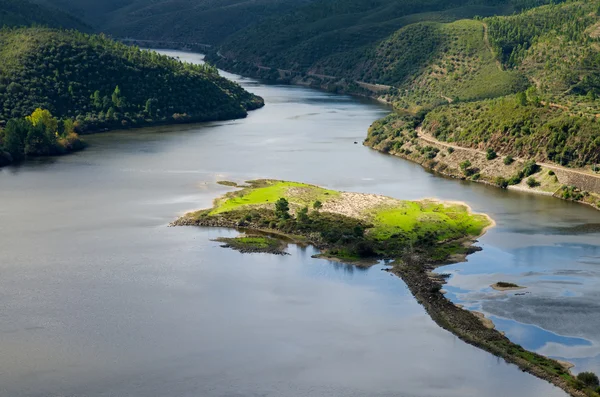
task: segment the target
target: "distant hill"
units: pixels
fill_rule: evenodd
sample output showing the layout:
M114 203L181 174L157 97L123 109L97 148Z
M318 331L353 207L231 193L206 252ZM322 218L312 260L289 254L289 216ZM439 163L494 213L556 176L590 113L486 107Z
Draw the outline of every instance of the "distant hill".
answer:
M347 71L355 68L370 57L371 51L382 41L387 39L401 28L420 22L449 22L477 16L489 16L503 14L510 14L523 7L543 4L545 1L500 0L319 0L284 15L274 17L236 33L222 43L221 53L228 58L254 63L270 67L300 71L322 70L324 74L344 77Z
M83 31L90 31L90 27L71 15L52 7L48 7L31 2L27 0L0 0L0 26L29 26L34 24L56 28L77 29Z
M274 15L282 15L298 7L308 4L314 0L151 0L36 0L66 10L94 25L96 29L120 38L130 37L138 39L195 43L218 44L232 34Z

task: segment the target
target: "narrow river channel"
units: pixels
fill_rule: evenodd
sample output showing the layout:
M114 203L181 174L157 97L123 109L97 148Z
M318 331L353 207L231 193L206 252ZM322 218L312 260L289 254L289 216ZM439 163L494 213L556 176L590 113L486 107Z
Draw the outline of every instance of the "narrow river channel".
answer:
M481 239L482 252L470 256L468 262L441 269L453 275L447 288L450 299L486 313L512 339L530 349L575 363L575 370L600 370L600 213L580 205L441 178L424 171L420 166L373 151L361 145L370 123L390 110L370 101L299 87L267 85L227 74L266 100L266 106L243 120L106 133L85 137L91 147L74 155L37 161L0 171L0 396L420 396L564 396L564 392L464 343L435 324L413 298L401 280L375 267L367 270L311 258L313 249L290 246L290 256L244 255L222 248L210 239L233 234L229 230L167 227L177 216L189 210L210 206L211 200L229 190L216 181L270 178L303 181L342 190L374 193L409 199L428 197L463 201L496 219L498 226ZM511 281L528 287L526 295L495 292L488 286L497 281ZM168 52L190 61L201 61L197 54Z

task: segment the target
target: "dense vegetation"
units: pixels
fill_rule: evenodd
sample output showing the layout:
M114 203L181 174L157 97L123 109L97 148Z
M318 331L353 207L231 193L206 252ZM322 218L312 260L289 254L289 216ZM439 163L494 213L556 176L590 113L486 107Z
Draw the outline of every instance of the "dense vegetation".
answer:
M208 120L243 117L248 109L256 108L262 104L260 99L248 93L236 84L219 76L215 68L207 65L185 64L171 58L118 43L101 36L37 28L0 30L0 119L5 122L12 118L21 118L39 108L47 109L58 118L74 118L76 130L83 132L100 128L132 126L163 122Z
M313 0L259 0L250 2L242 0L105 0L38 0L62 8L82 18L99 29L118 37L133 37L137 39L216 44L228 36L270 16L283 14L297 7L310 3Z
M166 56L117 43L101 35L90 35L74 31L61 31L44 28L3 28L0 32L0 125L6 125L8 131L17 124L9 122L14 119L21 120L39 108L47 110L58 119L61 126L70 119L73 132L85 132L108 128L126 128L154 124L226 119L244 117L248 110L262 106L262 100L244 90L238 85L219 76L217 71L213 66L186 64ZM16 151L6 147L6 137L3 144L5 151L10 152L15 160L25 155L57 154L69 150L69 145L56 144L50 135L58 131L47 131L52 140L44 144L45 149ZM32 128L20 124L19 130L24 131Z
M267 66L300 71L314 70L324 74L345 77L347 71L356 68L382 40L386 39L400 28L419 22L450 22L479 15L484 16L508 13L525 6L538 4L541 2L512 2L508 0L406 0L402 1L388 0L340 0L330 1L320 0L282 16L269 19L263 23L248 28L234 35L223 43L222 53L228 57L253 62Z
M13 119L9 121L4 129L0 131L0 166L24 159L27 156L43 156L64 154L73 151L82 149L84 145L75 131L75 124L70 118L60 121L53 117L49 111L37 108L31 115L21 119Z
M519 103L515 95L487 101L454 105L434 109L425 118L423 127L439 140L451 142L468 147L495 149L499 154L545 161L552 161L562 165L577 166L600 163L600 125L596 119L571 115L561 109L545 106Z
M57 28L77 29L83 31L87 31L91 28L72 16L55 8L42 6L34 3L29 0L0 0L0 26L28 26L34 24Z

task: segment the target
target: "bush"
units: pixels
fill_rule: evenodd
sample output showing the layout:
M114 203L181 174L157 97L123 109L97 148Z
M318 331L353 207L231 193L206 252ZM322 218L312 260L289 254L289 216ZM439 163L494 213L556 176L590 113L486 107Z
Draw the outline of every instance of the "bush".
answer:
M599 379L597 375L591 372L582 372L577 375L577 379L583 383L588 387L599 387L600 383Z
M503 163L506 165L510 165L514 162L514 158L513 157L509 155L504 158Z
M540 186L540 184L535 178L531 177L527 179L527 182L526 182L529 187L532 188L539 186Z
M460 168L464 171L468 169L473 164L468 160L466 160L460 163Z
M493 160L497 158L498 157L496 152L493 149L489 148L488 147L486 154L486 159L489 160Z
M455 150L454 148L450 147L448 147L447 150L448 154L452 154Z
M497 185L502 188L505 189L507 188L509 184L507 180L505 178L501 177L497 177L495 180L496 185Z
M511 185L517 185L521 183L522 179L523 178L519 175L514 175L508 180L508 184Z
M525 163L525 165L523 169L523 176L526 177L530 176L540 171L541 167L539 165L538 166L534 160L530 160Z
M555 175L555 172L553 170L549 170L548 175L553 176Z

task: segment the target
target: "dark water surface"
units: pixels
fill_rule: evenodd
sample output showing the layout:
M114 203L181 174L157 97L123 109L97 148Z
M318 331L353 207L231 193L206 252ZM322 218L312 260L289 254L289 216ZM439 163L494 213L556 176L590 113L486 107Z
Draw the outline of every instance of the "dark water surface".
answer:
M383 194L410 199L429 197L466 201L477 211L489 213L499 224L481 240L484 250L470 257L469 262L442 269L454 275L448 287L450 298L494 316L499 328L524 346L577 363L577 369L599 370L600 322L598 282L600 276L599 211L545 197L536 197L435 177L416 165L369 150L360 144L370 123L388 110L375 103L298 87L270 86L243 79L244 86L265 98L268 105L243 120L110 133L86 137L91 146L82 153L0 170L0 396L311 396L564 396L563 392L463 342L437 326L411 296L402 281L376 267L364 270L312 258L313 249L290 246L290 256L244 255L222 248L210 239L234 234L229 230L167 227L178 215L190 210L209 206L213 198L229 190L215 181L278 178L319 184L335 189ZM529 286L526 296L494 292L488 286L501 279ZM198 55L179 53L182 58L198 60Z

